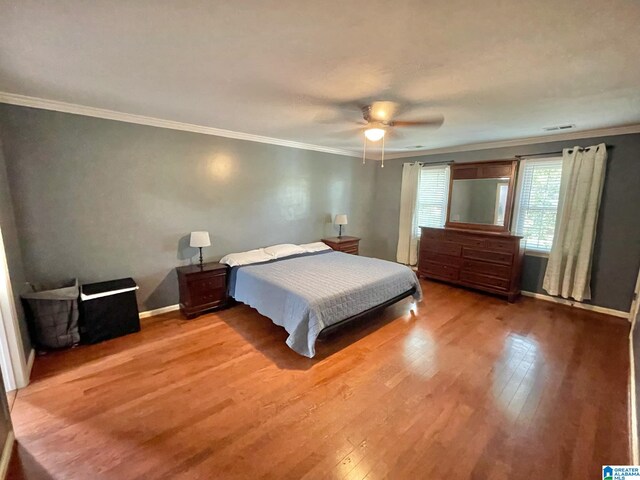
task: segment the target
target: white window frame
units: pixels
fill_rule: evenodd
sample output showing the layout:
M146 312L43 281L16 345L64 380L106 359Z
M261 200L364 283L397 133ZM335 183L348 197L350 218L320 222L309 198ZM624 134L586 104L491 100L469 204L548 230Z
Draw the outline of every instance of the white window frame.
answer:
M519 225L523 185L524 168L522 162L526 162L527 159L521 161L518 170L516 186L515 208L513 214L513 232L517 234ZM525 254L532 256L536 256L545 258L549 258L550 251L540 249L526 246L526 239L525 241ZM534 161L553 161L562 160L561 156L537 158ZM557 216L556 218L556 228L557 226Z
M448 202L450 183L450 179L451 171L450 164L436 164L435 165L425 164L421 166L421 170L428 170L445 169L445 185L443 203L443 208L444 216L442 225L438 226L429 226L432 228L443 228L446 223L448 212ZM420 225L418 221L417 214L419 206L420 178L418 180L418 187L416 197L416 201L414 219L414 226L413 224L414 231L419 238L420 235L419 228L427 225Z

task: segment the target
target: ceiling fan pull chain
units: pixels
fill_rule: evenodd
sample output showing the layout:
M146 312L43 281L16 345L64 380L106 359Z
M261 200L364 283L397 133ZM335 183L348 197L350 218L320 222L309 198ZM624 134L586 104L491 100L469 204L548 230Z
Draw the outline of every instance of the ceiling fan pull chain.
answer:
M366 150L367 138L368 137L364 136L364 140L363 157L363 165L365 164L366 154Z
M384 157L385 139L383 135L382 140L382 151L381 164L381 168L384 168Z

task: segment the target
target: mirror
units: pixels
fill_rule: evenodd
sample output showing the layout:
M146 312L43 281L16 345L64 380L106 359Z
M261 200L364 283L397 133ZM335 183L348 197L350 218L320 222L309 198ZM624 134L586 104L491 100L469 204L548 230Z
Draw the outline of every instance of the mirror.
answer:
M473 163L452 164L446 227L485 230L499 232L508 232L510 228L516 167L517 161L508 160Z
M450 213L450 222L504 226L507 195L509 187L509 178L498 178L496 179L462 179L454 180L452 186Z

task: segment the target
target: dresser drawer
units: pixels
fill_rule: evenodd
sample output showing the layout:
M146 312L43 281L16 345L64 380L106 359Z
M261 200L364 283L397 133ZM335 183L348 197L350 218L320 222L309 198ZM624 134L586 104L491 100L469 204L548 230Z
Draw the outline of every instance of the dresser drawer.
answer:
M473 259L486 261L508 265L511 265L513 262L513 255L509 253L503 253L491 251L477 249L467 248L463 248L463 257L469 259Z
M199 295L201 291L205 293L212 290L221 289L226 289L226 275L214 275L204 277L198 276L194 278L189 278L188 281L189 290L191 291L193 295Z
M445 236L446 232L443 229L424 228L424 226L421 230L421 239L441 239Z
M435 262L429 261L424 261L420 263L420 273L427 274L451 280L457 280L459 275L459 268L454 266L446 265Z
M497 289L506 291L509 289L510 281L505 279L497 278L492 276L475 273L467 271L460 271L460 280L469 284L482 285Z
M458 267L461 265L462 261L461 257L453 256L430 251L429 250L425 250L420 252L420 261L426 260L447 265Z
M347 247L341 247L340 250L342 252L350 254L354 254L357 255L359 250L358 245L353 245L355 246Z
M461 252L461 245L453 243L428 239L421 241L420 248L420 252L426 252L437 253L454 256L460 256Z
M488 263L479 261L464 259L462 262L462 271L473 273L477 273L489 275L501 278L507 280L511 277L511 267L500 265L493 263Z
M484 243L484 247L489 250L495 250L493 251L503 252L514 253L516 243L512 242L512 241L500 239L486 239Z
M485 241L482 237L478 237L466 234L460 234L453 232L448 232L444 239L449 242L457 243L464 246L476 247L483 248L485 245Z

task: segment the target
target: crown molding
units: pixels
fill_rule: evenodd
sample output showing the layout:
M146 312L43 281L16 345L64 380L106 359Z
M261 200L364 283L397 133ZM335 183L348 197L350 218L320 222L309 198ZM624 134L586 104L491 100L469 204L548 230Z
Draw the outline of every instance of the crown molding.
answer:
M4 92L0 92L0 103L2 103L93 117L155 127L177 130L255 142L326 153L354 157L360 157L359 153L349 150L322 146L234 131L180 122L92 107L52 100Z
M640 124L634 124L623 126L579 131L568 133L555 134L501 141L476 143L434 149L426 150L417 150L409 152L393 153L388 153L387 158L393 159L424 156L480 150L499 148L523 146L528 145L571 140L589 138L640 133Z
M234 131L162 119L81 105L0 91L0 103L8 104L87 116L136 124L203 134L300 149L359 158L362 154L352 150L328 147ZM395 159L498 148L513 147L558 141L627 134L640 133L640 124L580 131L531 137L500 141L476 143L425 150L417 150L406 152L387 152L386 159Z

